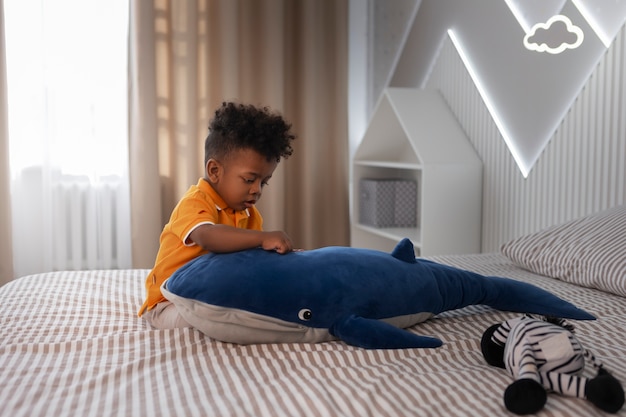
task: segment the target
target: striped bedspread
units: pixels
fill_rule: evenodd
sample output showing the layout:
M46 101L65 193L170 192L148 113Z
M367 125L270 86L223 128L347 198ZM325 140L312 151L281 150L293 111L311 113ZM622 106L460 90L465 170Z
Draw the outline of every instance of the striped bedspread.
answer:
M435 335L445 342L439 349L365 350L337 342L317 344L274 344L241 346L213 341L192 329L159 331L150 328L135 314L143 299L145 270L58 272L23 277L0 288L0 415L5 416L282 416L492 416L509 415L502 403L502 393L511 380L506 371L486 365L480 352L480 338L485 328L515 315L476 306L445 313L409 330L420 334ZM430 258L435 260L490 275L498 275L524 280L543 287L593 313L600 320L575 323L579 340L593 352L617 378L626 384L626 298L535 275L514 266L500 254L484 254ZM551 394L541 416L595 416L605 415L586 401ZM626 416L624 408L618 415Z

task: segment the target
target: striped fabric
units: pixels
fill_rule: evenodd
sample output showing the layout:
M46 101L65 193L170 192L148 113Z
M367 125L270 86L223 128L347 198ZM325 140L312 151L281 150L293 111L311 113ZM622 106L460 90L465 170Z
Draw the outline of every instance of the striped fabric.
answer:
M412 328L413 332L441 337L445 345L437 349L364 350L336 342L317 344L275 344L242 346L213 341L191 329L153 330L135 315L143 299L145 270L51 272L25 277L0 287L0 414L8 416L256 416L498 416L507 414L501 396L512 379L505 370L487 366L480 352L480 337L487 327L518 315L476 306L446 313ZM501 254L488 254L433 258L444 262L491 275L503 275L537 284L579 305L600 318L594 322L576 322L577 336L621 381L626 381L626 336L621 330L626 324L626 298L538 276L517 267ZM586 401L552 395L540 416L598 416L604 415Z
M528 235L511 240L502 246L502 252L516 264L533 272L588 287L601 289L619 295L626 296L626 206L617 206L610 209L577 219Z

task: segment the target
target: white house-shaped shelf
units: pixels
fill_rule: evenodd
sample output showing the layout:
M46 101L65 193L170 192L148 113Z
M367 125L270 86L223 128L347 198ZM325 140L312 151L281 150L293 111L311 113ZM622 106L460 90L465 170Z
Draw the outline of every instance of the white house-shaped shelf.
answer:
M351 244L356 247L366 247L387 251L391 250L400 239L407 236L413 241L417 254L423 256L441 254L480 253L482 182L482 163L455 117L438 91L408 88L387 88L379 100L364 136L356 151L352 166L353 199L352 210ZM359 224L359 183L362 178L373 179L399 178L417 181L417 228L377 228Z

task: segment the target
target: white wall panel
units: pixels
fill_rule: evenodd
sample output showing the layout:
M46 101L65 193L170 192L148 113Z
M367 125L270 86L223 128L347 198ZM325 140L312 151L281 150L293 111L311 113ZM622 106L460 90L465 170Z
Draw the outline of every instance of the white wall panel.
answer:
M622 28L610 48L602 59L527 178L523 178L450 39L445 40L425 87L440 89L484 163L482 248L484 252L499 250L501 244L514 237L626 202L626 29Z

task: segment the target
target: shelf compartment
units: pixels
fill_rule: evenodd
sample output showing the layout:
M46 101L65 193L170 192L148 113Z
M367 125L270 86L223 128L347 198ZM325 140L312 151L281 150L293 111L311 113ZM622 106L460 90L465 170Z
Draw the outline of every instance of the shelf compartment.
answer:
M446 254L479 253L480 249L482 206L482 163L460 125L438 91L409 88L387 88L376 106L369 124L352 160L351 193L351 245L389 251L404 237L411 239L417 251L423 256ZM362 179L382 180L389 179L402 179L415 181L417 186L416 228L377 228L359 223L359 184Z

